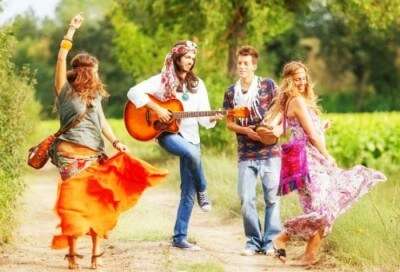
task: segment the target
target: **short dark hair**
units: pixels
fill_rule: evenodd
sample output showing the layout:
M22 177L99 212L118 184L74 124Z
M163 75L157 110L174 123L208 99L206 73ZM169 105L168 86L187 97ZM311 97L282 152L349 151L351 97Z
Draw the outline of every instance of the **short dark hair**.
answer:
M254 64L257 64L259 55L258 51L253 47L249 45L244 45L246 46L241 46L237 51L236 55L237 59L239 56L248 56L250 55Z

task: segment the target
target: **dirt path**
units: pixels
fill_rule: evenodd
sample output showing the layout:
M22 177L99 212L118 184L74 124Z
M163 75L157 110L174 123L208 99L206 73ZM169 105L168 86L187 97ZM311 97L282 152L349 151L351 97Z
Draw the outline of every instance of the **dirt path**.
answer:
M169 241L173 226L179 194L164 186L160 186L146 191L137 206L122 216L117 227L103 245L106 252L103 258L103 266L102 271L233 271L257 272L262 271L305 271L304 268L283 265L276 259L262 255L247 257L240 255L244 242L241 220L223 220L215 213L203 213L196 207L193 214L190 229L190 239L195 240L203 250L199 252L190 252L177 249L171 247ZM66 271L66 261L62 258L66 252L51 250L49 246L52 236L56 231L55 226L59 222L52 209L55 202L57 173L53 170L48 169L25 176L28 186L23 198L23 206L20 217L21 223L16 235L16 240L13 246L4 249L0 256L0 271ZM89 238L85 237L79 240L78 253L85 255L84 259L80 260L81 270L89 270L90 252ZM324 259L321 266L311 269L315 271L333 271L337 270L330 265L331 261ZM289 248L289 255L296 255L303 249L299 246Z

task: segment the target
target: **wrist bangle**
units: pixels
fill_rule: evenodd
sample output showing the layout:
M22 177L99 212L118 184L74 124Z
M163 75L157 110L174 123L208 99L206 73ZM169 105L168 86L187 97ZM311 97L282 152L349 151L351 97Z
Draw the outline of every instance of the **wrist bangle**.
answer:
M70 42L72 43L73 42L72 39L69 38L65 36L64 35L63 40L71 41Z
M121 142L117 139L113 141L112 144L113 147L116 148L116 145Z
M60 48L67 49L65 50L70 50L72 47L72 42L68 40L64 39L63 39L60 44Z

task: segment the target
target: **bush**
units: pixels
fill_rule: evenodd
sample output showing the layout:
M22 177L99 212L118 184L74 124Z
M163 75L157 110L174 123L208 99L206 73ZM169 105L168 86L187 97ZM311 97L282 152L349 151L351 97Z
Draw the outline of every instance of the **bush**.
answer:
M345 92L341 92L337 93L333 91L327 93L320 96L323 108L329 112L344 113L349 113L357 111L362 112L391 111L399 109L400 100L397 96L393 98L387 95L371 93L363 94L361 102L357 102L360 98L360 93L356 91L349 90Z
M327 140L328 148L340 165L347 167L356 164L360 164L392 172L397 171L396 167L400 162L400 114L393 112L391 113L371 113L349 114L328 114L326 118L331 119L333 126L328 132Z
M13 226L12 222L13 214L16 208L15 201L19 194L23 188L23 184L20 178L26 160L27 150L27 135L30 135L37 120L39 109L39 105L34 99L33 82L30 80L31 76L26 72L20 76L16 74L12 63L10 62L9 47L12 41L8 34L0 30L0 155L0 227L0 243L6 242L9 239Z

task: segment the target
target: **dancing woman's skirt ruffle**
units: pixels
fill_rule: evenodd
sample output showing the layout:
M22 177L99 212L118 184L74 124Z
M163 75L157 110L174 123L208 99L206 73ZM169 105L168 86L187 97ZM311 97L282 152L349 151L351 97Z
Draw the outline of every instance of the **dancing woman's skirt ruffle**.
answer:
M52 248L57 249L68 247L68 236L72 236L77 237L94 232L100 237L106 237L107 233L114 228L121 213L135 205L142 193L147 187L152 186L164 180L168 172L167 170L155 168L148 163L124 153L119 153L101 164L97 162L88 167L77 174L65 180L59 184L58 195L56 202L55 209L61 221L59 226L61 229L61 234L54 236L52 243Z

